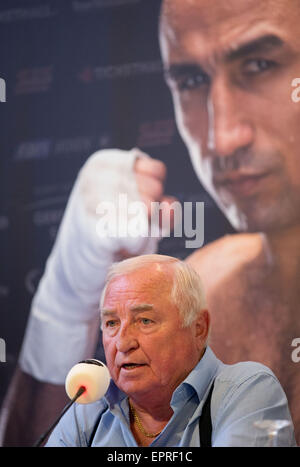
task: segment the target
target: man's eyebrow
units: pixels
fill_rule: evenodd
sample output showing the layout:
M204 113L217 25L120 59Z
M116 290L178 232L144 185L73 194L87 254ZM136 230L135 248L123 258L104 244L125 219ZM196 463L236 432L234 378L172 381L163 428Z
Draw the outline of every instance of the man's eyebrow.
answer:
M140 304L134 305L130 307L130 310L135 312L151 310L153 309L153 305L151 304L144 303Z
M133 305L130 307L130 311L137 312L151 310L155 307L151 304L146 303L142 303L140 304ZM101 316L113 315L117 313L118 312L114 309L103 308L99 311L101 311Z
M276 49L283 47L285 43L282 39L274 34L267 34L249 41L245 43L229 49L225 54L225 61L230 62L254 53L263 53L270 52ZM181 77L188 76L195 74L199 74L208 75L200 64L191 62L175 63L172 64L164 70L164 74L166 81L171 80L175 81Z
M116 314L116 310L104 308L101 308L100 310L101 316L111 315Z
M270 52L283 46L285 42L281 38L273 34L269 34L254 39L240 45L226 53L226 61L232 61L246 56L255 53L263 53Z

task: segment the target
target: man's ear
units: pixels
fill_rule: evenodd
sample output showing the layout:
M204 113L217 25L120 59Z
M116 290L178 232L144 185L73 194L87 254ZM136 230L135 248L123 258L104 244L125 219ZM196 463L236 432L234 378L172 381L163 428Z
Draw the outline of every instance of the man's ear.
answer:
M210 327L210 315L208 310L204 308L199 314L198 318L196 319L195 326L195 331L197 339L199 344L199 348L203 348L208 338Z

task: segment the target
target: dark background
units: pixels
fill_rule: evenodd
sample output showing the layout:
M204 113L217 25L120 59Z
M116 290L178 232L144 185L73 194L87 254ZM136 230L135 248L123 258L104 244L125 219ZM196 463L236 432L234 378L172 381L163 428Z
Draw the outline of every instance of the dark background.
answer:
M137 147L168 164L166 193L175 195L182 201L205 201L205 244L232 230L199 183L193 171L188 154L176 130L170 93L163 80L157 32L160 0L74 0L6 1L0 0L0 77L6 81L6 102L0 104L1 139L0 228L1 259L0 266L0 337L6 340L6 362L0 362L0 405L16 364L32 299L52 246L73 183L79 169L90 154L103 147L127 149ZM184 248L185 239L169 238L160 243L160 252L183 258L193 252Z

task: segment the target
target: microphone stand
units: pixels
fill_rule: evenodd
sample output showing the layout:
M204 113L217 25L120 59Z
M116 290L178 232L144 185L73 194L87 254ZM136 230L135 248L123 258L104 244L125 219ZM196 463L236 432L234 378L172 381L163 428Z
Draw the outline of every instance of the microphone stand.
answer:
M66 412L73 404L86 390L85 386L80 386L80 387L75 395L65 407L59 416L56 420L45 433L40 436L40 437L33 446L34 447L40 447L41 445L58 423L62 417Z

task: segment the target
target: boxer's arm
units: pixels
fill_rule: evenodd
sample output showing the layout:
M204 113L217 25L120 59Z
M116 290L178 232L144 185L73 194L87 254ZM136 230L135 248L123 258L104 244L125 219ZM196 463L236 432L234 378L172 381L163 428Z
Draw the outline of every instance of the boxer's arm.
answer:
M3 439L2 442L3 446L12 447L32 446L57 418L61 411L68 401L64 386L41 382L30 375L22 371L18 365L11 382L1 410L1 427Z

